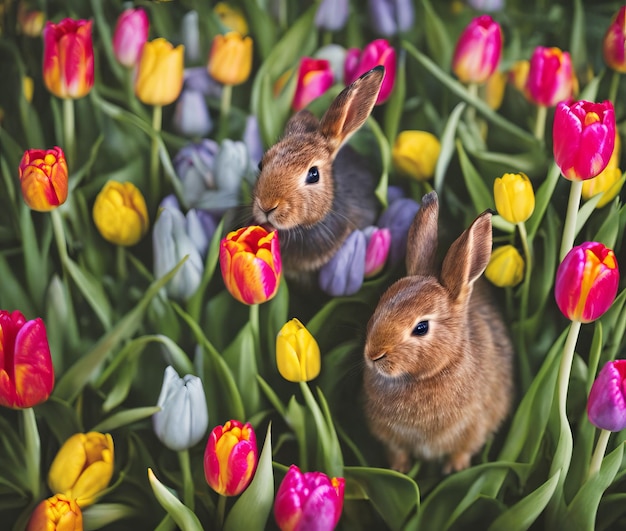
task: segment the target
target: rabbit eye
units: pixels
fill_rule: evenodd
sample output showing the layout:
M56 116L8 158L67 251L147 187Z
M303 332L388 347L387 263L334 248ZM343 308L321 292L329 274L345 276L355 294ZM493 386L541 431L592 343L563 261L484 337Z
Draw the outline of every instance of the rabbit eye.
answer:
M412 332L413 337L414 336L423 336L427 333L429 329L429 325L428 321L420 321L414 328Z
M305 184L310 184L317 183L319 180L319 172L317 167L313 165L308 171L308 173L305 182L307 183Z
M258 164L258 170L261 171L262 171L262 166L263 168L262 161L261 159Z

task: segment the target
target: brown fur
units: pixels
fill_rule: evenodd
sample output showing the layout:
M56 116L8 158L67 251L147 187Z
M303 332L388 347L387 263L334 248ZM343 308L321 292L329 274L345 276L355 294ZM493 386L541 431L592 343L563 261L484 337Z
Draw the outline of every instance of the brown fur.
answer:
M383 67L378 67L363 75L340 93L319 121L307 110L298 112L287 123L283 138L265 153L261 162L261 170L253 194L252 212L256 223L272 227L278 230L284 269L287 275L296 276L302 272L316 272L335 254L351 231L373 224L379 209L374 193L377 180L362 158L345 143L366 121L375 103L384 75ZM315 166L319 169L319 182L312 184L305 184L308 169Z
M491 213L483 213L451 246L444 259L440 275L436 274L435 259L437 243L438 203L436 193L426 195L410 229L407 253L407 276L397 281L385 292L368 324L364 355L365 361L364 381L365 410L371 432L387 446L391 467L404 472L408 470L412 457L427 460L446 459L444 471L459 470L468 467L472 457L495 431L509 412L513 391L512 362L513 348L501 316L490 297L488 285L480 278L489 260L492 243ZM411 335L416 323L428 320L429 333L418 337Z

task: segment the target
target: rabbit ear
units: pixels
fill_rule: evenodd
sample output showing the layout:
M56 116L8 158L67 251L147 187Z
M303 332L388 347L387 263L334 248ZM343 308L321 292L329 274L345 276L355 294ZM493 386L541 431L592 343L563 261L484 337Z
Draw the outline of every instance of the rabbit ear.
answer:
M311 133L317 131L319 127L319 120L310 111L305 109L294 114L286 123L284 131L284 136L306 133Z
M409 229L407 240L406 263L407 275L432 275L436 274L435 263L438 240L438 197L436 192L433 191L423 196L420 206Z
M379 65L361 76L339 94L320 120L320 131L329 141L332 150L335 154L344 142L365 123L373 108L378 96L384 76L384 67Z
M471 287L484 271L490 259L492 248L492 226L491 221L492 213L489 209L483 213L471 224L451 246L445 257L442 268L440 281L449 291L454 300L463 301L471 292Z

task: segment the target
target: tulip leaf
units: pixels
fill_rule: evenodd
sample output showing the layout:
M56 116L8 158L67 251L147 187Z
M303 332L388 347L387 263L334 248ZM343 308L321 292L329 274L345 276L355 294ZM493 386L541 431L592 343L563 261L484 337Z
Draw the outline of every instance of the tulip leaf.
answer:
M267 10L261 8L259 4L258 0L243 0L243 4L247 15L247 19L252 27L251 33L253 36L255 45L259 50L259 54L263 62L267 60L275 45L276 35L276 28L273 20Z
M611 206L611 210L593 238L593 241L600 242L613 249L616 244L619 235L624 232L626 216L626 206L622 206L618 209L619 200L615 200ZM624 174L617 184L621 187L626 179L626 174Z
M20 308L20 311L26 316L35 316L37 312L27 292L15 276L14 270L9 264L5 255L0 252L0 278L2 278L2 288L0 291L0 307L5 308Z
M392 145L397 137L406 99L406 51L401 48L398 53L396 72L396 76L391 94L385 105L384 122L384 128L385 136L388 141L388 145Z
M307 428L306 409L296 400L295 396L292 396L285 411L284 419L286 423L294 433L298 446L298 463L302 471L307 471L309 460L308 449Z
M118 412L114 414L92 427L90 431L95 431L105 433L112 431L150 417L162 409L156 406L151 406L149 407L142 407Z
M388 177L391 158L391 154L389 145L389 141L385 136L379 125L374 118L375 117L370 116L367 121L368 124L378 142L381 155L382 168L380 178L375 193L383 208L387 208L387 199Z
M468 191L474 205L476 212L482 212L488 209L492 208L494 200L490 191L487 187L483 179L472 164L463 147L460 141L457 140L456 144L459 155L460 163L462 171Z
M594 211L598 202L601 198L601 194L597 194L585 202L580 208L577 215L576 220L575 235L578 235L583 227L586 223Z
M203 531L202 524L194 513L188 508L161 483L156 477L150 468L148 468L148 478L154 494L159 503L173 519L182 531Z
M444 179L447 172L452 157L456 150L455 141L456 133L459 122L467 106L466 102L460 102L455 107L449 116L443 131L440 142L441 146L441 150L436 164L434 176L434 188L440 196L443 189Z
M449 71L453 52L453 44L451 40L450 33L446 28L441 19L437 14L428 0L423 0L422 5L424 9L424 29L430 54L436 58L437 64L445 71Z
M346 466L344 470L346 485L346 492L355 490L355 483L392 531L403 529L410 516L418 509L420 501L420 494L417 484L408 476L391 470L368 467L362 467ZM348 498L345 503L350 503Z
M272 405L280 415L284 417L286 413L286 409L284 405L278 396L271 387L261 376L257 374L256 378L262 390L265 394L267 398Z
M43 305L49 274L48 252L51 234L48 230L48 237L44 238L36 235L35 229L32 218L32 211L22 202L21 206L20 225L21 237L27 285L31 296L38 308ZM41 250L39 249L38 242L43 244Z
M266 523L272 509L274 498L274 479L272 461L271 422L268 427L266 436L254 476L250 484L235 503L227 515L223 531L236 531L240 530L255 531L263 531L266 527Z

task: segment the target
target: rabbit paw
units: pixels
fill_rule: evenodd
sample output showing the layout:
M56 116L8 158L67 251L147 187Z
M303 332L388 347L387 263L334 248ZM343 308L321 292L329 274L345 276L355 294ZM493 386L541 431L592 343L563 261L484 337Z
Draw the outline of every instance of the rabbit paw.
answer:
M404 450L396 448L388 450L388 456L391 469L402 473L406 473L410 470L411 466L411 461L409 453Z
M467 468L470 466L471 458L471 453L467 452L458 452L451 455L450 456L444 466L443 470L444 474L448 474L454 471L457 472Z

